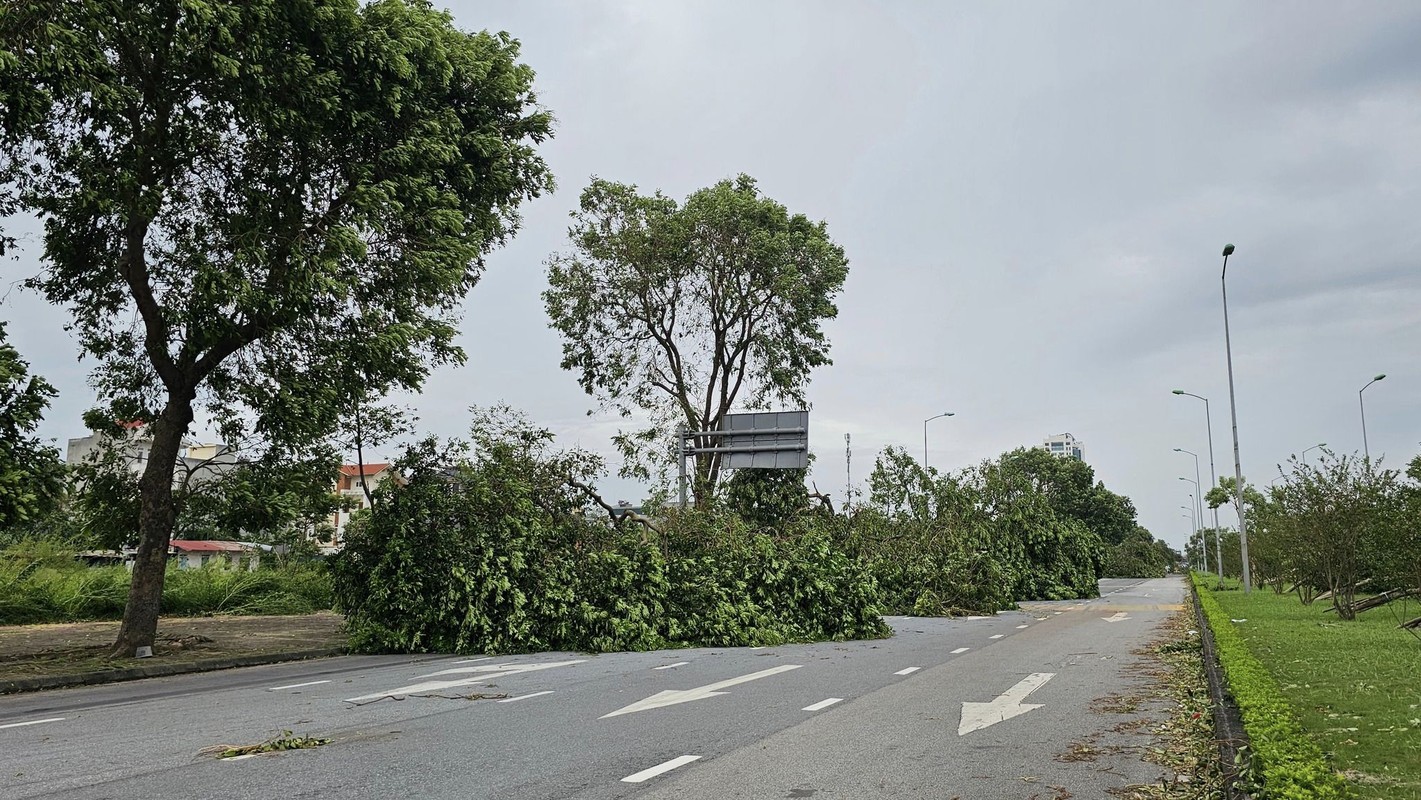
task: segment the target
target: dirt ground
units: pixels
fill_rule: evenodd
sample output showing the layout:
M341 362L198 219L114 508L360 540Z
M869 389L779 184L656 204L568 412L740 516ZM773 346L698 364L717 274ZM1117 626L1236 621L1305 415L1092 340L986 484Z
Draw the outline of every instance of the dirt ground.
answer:
M64 675L143 665L189 662L217 658L344 647L343 617L330 611L294 616L247 616L163 617L160 621L152 659L112 658L107 654L120 626L116 621L0 627L0 682L34 677Z

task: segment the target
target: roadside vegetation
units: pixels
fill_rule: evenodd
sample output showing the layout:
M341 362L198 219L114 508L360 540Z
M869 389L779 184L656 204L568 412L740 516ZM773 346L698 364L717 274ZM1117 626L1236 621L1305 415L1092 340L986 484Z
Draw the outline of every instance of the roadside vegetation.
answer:
M331 560L338 608L347 613L355 650L493 653L565 649L589 651L767 644L887 636L881 614L941 615L1006 610L1020 600L1094 596L1108 537L1137 530L1129 501L1102 488L1087 465L1025 448L954 476L925 469L900 450L884 451L870 479L871 496L846 513L836 512L826 497L805 491L803 471L740 470L723 483L715 501L682 510L665 503L630 514L606 503L592 488L605 467L591 452L555 449L552 436L507 407L476 411L469 445L428 441L410 448L397 467L406 480L381 486L371 513L350 524L345 549Z
M129 590L131 572L123 566L88 566L76 560L73 552L48 543L28 541L0 551L0 625L71 622L121 619ZM216 614L264 615L309 613L332 607L332 589L329 575L320 563L285 563L267 565L252 571L211 565L198 569L169 568L162 599L165 614L192 616Z
M1421 696L1417 696L1417 664L1421 654L1415 639L1397 627L1400 616L1396 611L1377 607L1350 621L1339 621L1316 605L1308 606L1287 595L1261 591L1245 595L1231 579L1221 591L1214 591L1215 578L1196 574L1196 585L1219 646L1220 657L1252 742L1257 797L1354 797L1394 800L1421 800Z

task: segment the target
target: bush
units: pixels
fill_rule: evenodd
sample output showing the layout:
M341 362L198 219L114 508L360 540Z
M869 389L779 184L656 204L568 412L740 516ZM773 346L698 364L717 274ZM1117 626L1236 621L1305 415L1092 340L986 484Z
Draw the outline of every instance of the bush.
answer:
M1205 585L1200 576L1195 574L1194 584L1215 642L1231 693L1239 708L1252 750L1252 771L1259 785L1253 795L1261 800L1340 800L1349 796L1343 781L1328 765L1320 749L1307 735L1273 677L1262 663L1249 651L1245 642Z

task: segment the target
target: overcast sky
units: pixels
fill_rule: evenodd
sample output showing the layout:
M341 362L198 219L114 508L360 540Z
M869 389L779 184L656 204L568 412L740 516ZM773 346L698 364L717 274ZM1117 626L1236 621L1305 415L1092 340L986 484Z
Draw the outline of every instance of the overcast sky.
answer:
M925 417L956 412L931 424L931 464L954 470L1065 430L1077 435L1100 480L1136 501L1142 524L1177 547L1183 544L1194 463L1171 448L1198 450L1206 485L1209 472L1203 403L1169 393L1179 387L1211 398L1217 470L1233 474L1219 273L1222 244L1236 243L1229 281L1242 464L1252 482L1266 482L1289 454L1320 441L1345 452L1362 449L1357 391L1378 371L1389 377L1366 392L1370 451L1399 466L1417 453L1421 431L1421 6L1413 2L1200 3L662 2L455 2L451 9L461 28L506 30L520 40L541 100L557 117L557 136L544 150L561 188L527 208L524 230L498 254L465 305L466 367L438 372L415 401L425 430L452 436L467 428L467 405L508 401L574 444L609 453L614 420L585 413L595 405L559 367L560 347L540 304L546 256L564 245L569 212L592 174L679 196L743 171L793 211L824 220L852 261L837 320L828 325L835 365L817 372L810 389L815 483L842 503L845 432L853 435L853 480L862 481L881 447L899 444L920 455ZM12 288L0 308L14 344L61 392L41 432L60 441L84 432L78 415L94 402L62 312ZM5 286L40 269L34 239L20 261L1 264ZM637 486L609 479L609 499L640 499Z

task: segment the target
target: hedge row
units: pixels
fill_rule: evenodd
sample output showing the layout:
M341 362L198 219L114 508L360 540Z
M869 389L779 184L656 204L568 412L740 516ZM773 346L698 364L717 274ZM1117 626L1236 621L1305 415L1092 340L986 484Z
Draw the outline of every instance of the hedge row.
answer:
M1258 784L1253 795L1259 800L1342 800L1351 796L1342 778L1329 767L1320 748L1307 735L1272 674L1249 650L1242 636L1197 573L1194 580L1207 621L1213 633L1219 660L1223 667L1230 691L1239 708L1252 751L1252 771Z

